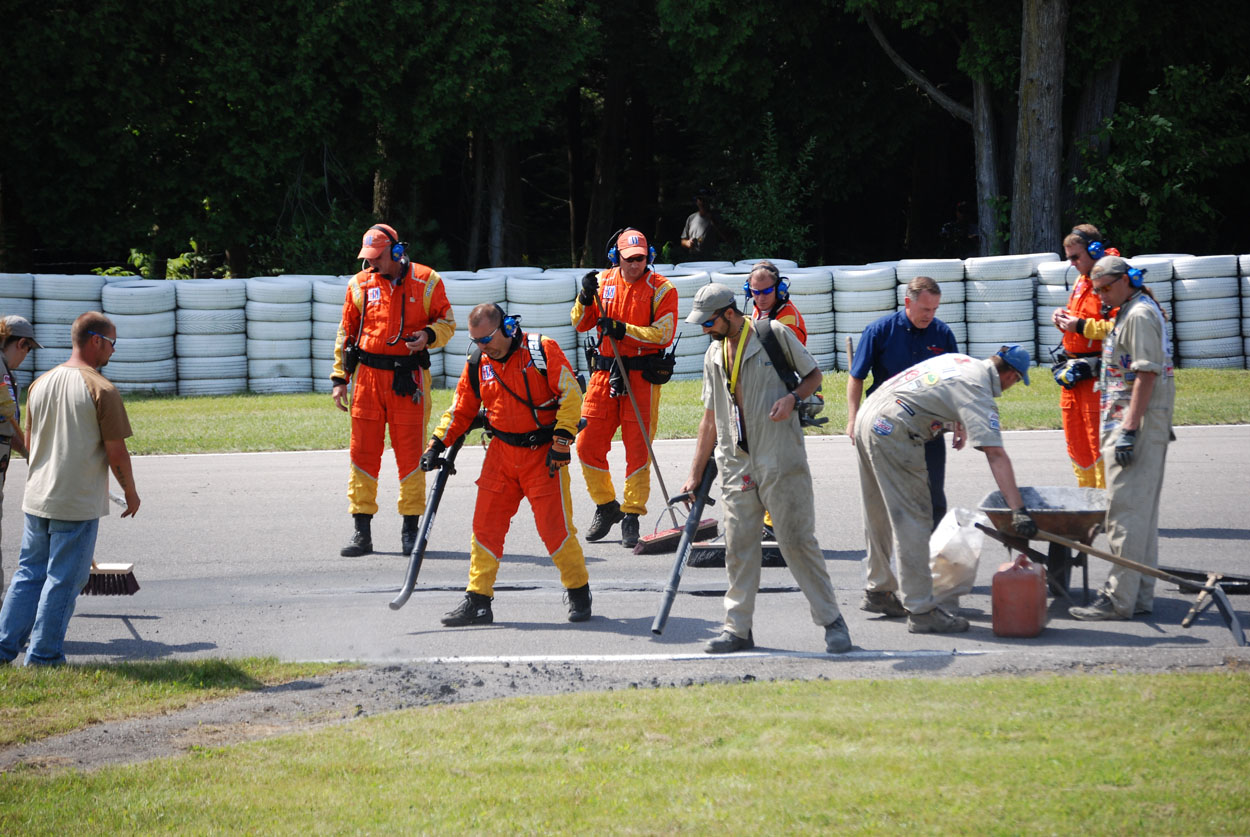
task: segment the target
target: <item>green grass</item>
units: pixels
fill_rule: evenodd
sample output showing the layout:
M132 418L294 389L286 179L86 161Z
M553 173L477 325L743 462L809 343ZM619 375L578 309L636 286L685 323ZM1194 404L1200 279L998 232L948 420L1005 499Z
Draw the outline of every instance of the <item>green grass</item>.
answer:
M311 393L295 395L251 395L183 398L130 396L125 400L135 434L129 445L133 454L173 454L251 451L345 449L349 441L349 417L334 406L329 395ZM1177 371L1176 424L1250 424L1250 371L1190 369ZM999 402L1005 429L1059 429L1059 390L1044 367L1033 371L1033 386L1015 386ZM663 387L658 438L689 438L694 436L703 411L701 400L702 381L678 381ZM846 423L845 391L847 375L835 372L826 375L823 387L828 423L811 433L818 435L842 434ZM434 421L451 403L451 390L436 390L432 393Z
M653 833L1198 834L1244 833L1250 818L1245 746L1250 729L1250 675L1226 672L1207 674L1050 676L759 683L503 700L471 705L408 710L323 730L224 748L194 750L191 756L85 774L13 772L0 779L0 832L12 834L109 834L153 831L243 833Z
M168 711L193 704L347 667L343 665L279 663L275 658L248 658L235 660L179 661L66 666L57 668L0 666L0 747L30 741L74 730L94 723Z

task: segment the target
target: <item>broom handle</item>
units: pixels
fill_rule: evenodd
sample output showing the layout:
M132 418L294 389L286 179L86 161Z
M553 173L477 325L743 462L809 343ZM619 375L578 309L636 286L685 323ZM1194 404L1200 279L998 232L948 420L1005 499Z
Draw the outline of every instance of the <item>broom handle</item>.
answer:
M1055 544L1103 559L1109 562L1179 586L1182 590L1211 592L1212 588L1179 577L1161 570L1103 551L1091 546L1039 529L1037 533L1037 537Z
M642 434L650 460L653 465L674 529L679 528L679 524L673 510L660 467L653 450L650 438L651 430L643 421L641 412L633 392L630 382L629 370L625 366L616 342L612 335L606 333L602 335L607 338L612 349L615 361L621 371L626 392L634 411L637 422L643 430ZM601 302L597 288L595 294L595 304L600 316L605 316L605 309Z

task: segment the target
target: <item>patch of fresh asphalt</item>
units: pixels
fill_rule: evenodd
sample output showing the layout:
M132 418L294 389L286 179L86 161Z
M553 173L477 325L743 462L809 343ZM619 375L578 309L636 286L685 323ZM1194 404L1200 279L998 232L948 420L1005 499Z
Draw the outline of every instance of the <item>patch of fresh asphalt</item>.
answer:
M338 723L393 710L531 695L774 680L1194 671L1246 666L1250 653L1236 646L1212 608L1187 630L1178 625L1192 599L1160 582L1153 617L1118 623L1078 623L1067 617L1064 602L1052 601L1047 629L1036 639L1001 639L991 633L990 581L1006 551L992 542L985 547L975 589L960 602L973 629L957 636L910 636L900 622L858 612L863 549L853 451L844 437L809 439L819 519L817 532L857 649L837 657L823 654L821 637L786 569L765 569L756 612L756 651L724 657L703 654L702 643L720 630L724 570L688 570L663 637L649 631L674 556L632 556L611 539L585 546L595 600L595 619L578 626L565 624L559 582L523 504L509 536L496 591L495 625L448 630L437 619L461 597L480 449L466 450L441 509L416 593L401 612L387 609L406 564L398 552L399 516L387 508L374 519L376 555L349 561L336 553L351 528L344 500L345 452L136 458L135 470L144 505L136 521L103 520L97 559L134 561L142 589L134 598L81 598L65 646L71 661L269 656L290 660L352 660L364 666L149 717L101 723L70 734L0 749L0 768L93 769ZM1162 564L1249 574L1245 545L1250 537L1235 490L1250 467L1250 427L1181 428L1169 456L1160 525ZM1021 484L1064 485L1072 482L1060 433L1007 433L1007 446ZM972 507L993 487L983 456L968 450L949 456L947 488L951 504ZM657 443L668 489L676 491L689 464L690 441ZM20 503L6 503L3 546L11 576L21 530ZM574 473L575 520L587 521L593 509ZM25 463L13 463L6 494L20 496ZM395 494L387 462L379 494L385 506ZM1105 578L1105 565L1095 561L1089 568L1091 588ZM1233 606L1250 625L1245 597L1233 597Z

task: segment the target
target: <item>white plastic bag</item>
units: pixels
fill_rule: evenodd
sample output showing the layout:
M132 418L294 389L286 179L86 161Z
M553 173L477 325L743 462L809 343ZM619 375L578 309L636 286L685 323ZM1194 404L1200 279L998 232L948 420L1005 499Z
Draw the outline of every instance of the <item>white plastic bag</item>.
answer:
M971 592L974 586L985 535L973 525L978 522L988 526L990 522L984 513L961 508L950 508L930 537L930 561L933 586L933 596L939 605L958 608L960 596Z

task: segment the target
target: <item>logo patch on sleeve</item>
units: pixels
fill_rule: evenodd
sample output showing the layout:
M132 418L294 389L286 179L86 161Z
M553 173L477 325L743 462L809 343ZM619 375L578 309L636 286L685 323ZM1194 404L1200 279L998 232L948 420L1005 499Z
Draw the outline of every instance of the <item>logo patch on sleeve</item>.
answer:
M888 436L892 434L894 426L891 422L886 419L878 417L873 423L872 427L872 431L879 436Z

